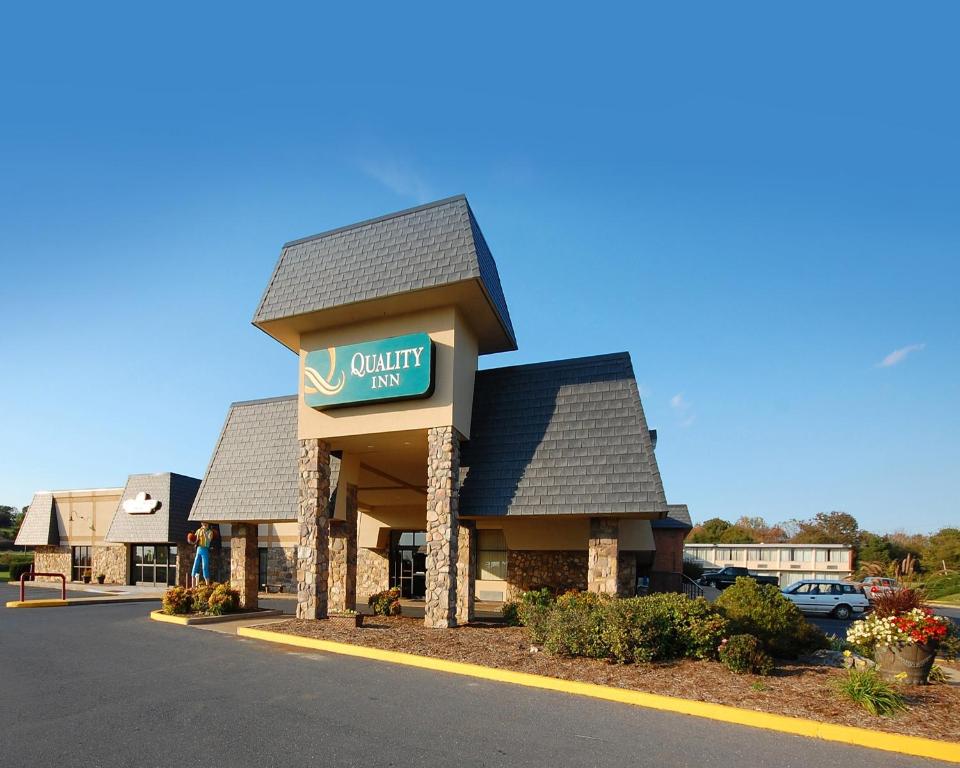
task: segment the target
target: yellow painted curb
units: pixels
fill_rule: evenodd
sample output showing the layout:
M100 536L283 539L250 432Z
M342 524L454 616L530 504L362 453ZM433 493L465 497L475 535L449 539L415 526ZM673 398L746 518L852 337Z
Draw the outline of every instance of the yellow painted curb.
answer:
M189 622L186 617L166 614L156 611L150 612L150 619L156 621L188 626L189 626Z
M21 601L18 600L6 602L6 608L32 608L55 607L64 607L69 605L69 601L58 599L38 599Z
M238 635L258 640L427 669L465 676L584 696L730 723L870 748L951 762L960 763L960 744L785 716L734 707L588 683L564 680L532 674L311 638L263 630L252 627L238 627Z

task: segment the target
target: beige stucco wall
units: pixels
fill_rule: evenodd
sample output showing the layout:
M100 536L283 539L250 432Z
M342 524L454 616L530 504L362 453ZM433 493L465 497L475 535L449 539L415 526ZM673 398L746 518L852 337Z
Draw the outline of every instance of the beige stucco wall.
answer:
M588 550L589 528L589 518L544 517L508 517L476 520L477 529L503 529L508 550L543 551L556 550L575 551ZM650 521L635 519L620 519L619 547L620 551L653 551L655 546Z
M300 357L298 373L298 435L300 439L321 438L331 441L333 449L339 448L335 438L411 430L453 425L465 436L469 436L474 376L476 369L477 345L473 332L452 307L417 312L303 334L300 341ZM431 397L415 400L385 402L319 411L306 406L303 396L303 372L306 356L310 351L380 339L418 332L427 332L435 344L435 388Z
M65 491L54 491L53 495L61 546L95 546L103 544L111 522L116 512L123 492L123 488Z

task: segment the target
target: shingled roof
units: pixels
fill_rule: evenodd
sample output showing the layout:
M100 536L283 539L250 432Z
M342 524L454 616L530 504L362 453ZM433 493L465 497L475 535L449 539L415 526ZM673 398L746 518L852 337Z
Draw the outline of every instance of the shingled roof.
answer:
M461 195L333 230L285 244L270 281L253 318L254 325L404 293L474 280L482 287L510 343L495 352L516 349L516 339L496 265L465 196Z
M232 403L206 473L190 512L189 520L215 522L296 520L298 508L298 472L299 444L297 436L297 395L284 397ZM331 491L336 488L339 472L339 459L331 457Z
M188 521L188 515L201 483L199 479L174 473L132 474L128 479L105 539L109 542L130 543L146 543L183 541L191 527ZM142 492L148 494L150 499L158 501L159 505L155 511L147 514L131 514L124 509L124 502L135 497Z
M476 376L470 441L461 448L460 514L465 516L666 513L666 501L629 354L623 353L479 371Z
M35 494L29 506L24 520L16 537L15 546L54 546L59 544L59 528L55 511L53 494L42 492Z
M667 517L652 522L653 528L671 528L689 530L693 528L687 504L667 504Z

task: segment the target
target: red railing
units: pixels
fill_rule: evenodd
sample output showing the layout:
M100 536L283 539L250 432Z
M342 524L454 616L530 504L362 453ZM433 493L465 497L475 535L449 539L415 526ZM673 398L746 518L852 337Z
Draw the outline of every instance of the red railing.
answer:
M64 575L60 573L51 573L25 572L20 575L20 601L25 602L25 579L29 576L32 581L36 576L53 577L61 578L62 584L62 599L66 601L66 580Z

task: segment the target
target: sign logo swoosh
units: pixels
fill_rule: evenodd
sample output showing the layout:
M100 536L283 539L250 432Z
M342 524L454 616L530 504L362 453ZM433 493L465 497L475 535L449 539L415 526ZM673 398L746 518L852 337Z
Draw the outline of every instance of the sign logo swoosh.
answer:
M333 346L327 349L330 361L330 372L325 379L315 368L304 366L304 392L310 394L319 393L328 396L338 395L346 384L345 372L341 371L338 383L333 384L336 366L336 350Z

